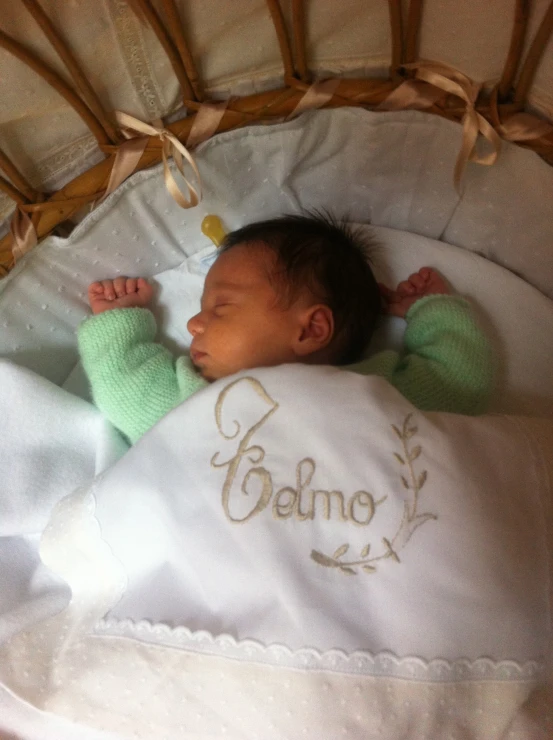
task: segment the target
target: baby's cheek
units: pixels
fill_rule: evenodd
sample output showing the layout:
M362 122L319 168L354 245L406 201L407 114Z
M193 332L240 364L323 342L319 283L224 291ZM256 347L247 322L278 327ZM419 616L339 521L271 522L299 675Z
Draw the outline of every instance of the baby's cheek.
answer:
M248 367L254 366L258 364L257 360L261 355L261 348L258 340L254 337L244 335L235 337L230 348L230 354L229 359L232 361L235 371Z
M213 334L211 338L210 346L208 350L213 358L224 368L227 374L233 373L245 367L248 359L255 344L247 334L240 329L234 330L230 327L219 326Z

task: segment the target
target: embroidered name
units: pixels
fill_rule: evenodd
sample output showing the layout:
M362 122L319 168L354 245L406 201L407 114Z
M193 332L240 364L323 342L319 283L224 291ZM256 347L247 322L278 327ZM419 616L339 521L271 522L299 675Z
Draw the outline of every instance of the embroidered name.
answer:
M266 456L265 448L253 442L253 437L278 409L280 405L267 392L260 382L252 377L242 377L230 383L220 393L215 406L215 418L219 433L227 440L238 439L238 447L235 455L225 461L220 461L218 452L212 456L211 465L215 468L227 468L222 494L222 505L226 518L233 523L246 523L267 509L277 521L293 518L299 521L312 521L320 515L327 520L334 519L363 527L370 525L379 506L386 502L387 496L377 499L369 491L359 490L348 496L339 490L318 489L311 486L317 467L314 458L306 457L296 464L296 485L285 486L275 491L271 472L261 464ZM401 519L390 536L381 538L380 545L374 548L370 542L362 547L358 556L352 554L349 543L340 544L331 554L312 549L310 559L320 566L348 575L377 572L377 565L386 560L401 562L398 553L407 545L415 531L428 522L437 520L436 514L419 511L420 495L428 476L426 469L417 474L414 465L423 451L419 444L411 448L411 440L418 431L417 427L412 425L412 414L407 414L401 428L391 424L393 431L402 444L401 452L392 453L402 470L399 477L406 495ZM223 412L229 392L239 383L250 387L269 409L243 433L241 423L235 419L233 432L224 431ZM246 501L253 502L241 516L235 515L237 509L243 509ZM250 465L246 472L240 466L243 461Z
M228 468L222 492L222 505L226 516L232 523L245 523L269 507L272 501L271 512L276 521L294 518L300 521L314 520L319 513L327 520L332 518L362 526L368 526L372 521L378 506L384 502L386 497L376 500L369 491L358 490L348 497L339 490L327 490L312 488L311 483L316 471L316 462L307 456L296 465L296 486L285 486L275 492L271 472L260 464L264 460L266 452L260 445L250 444L254 435L278 409L279 405L255 378L245 377L232 382L219 395L215 409L217 427L223 437L230 440L239 437L242 426L235 420L235 431L229 434L224 431L222 419L224 404L229 391L238 383L248 383L269 408L259 421L248 429L240 439L236 455L221 463L217 452L213 457L210 464L216 468ZM252 465L242 478L239 492L255 501L249 512L240 517L232 516L232 492L237 480L239 467L244 458Z

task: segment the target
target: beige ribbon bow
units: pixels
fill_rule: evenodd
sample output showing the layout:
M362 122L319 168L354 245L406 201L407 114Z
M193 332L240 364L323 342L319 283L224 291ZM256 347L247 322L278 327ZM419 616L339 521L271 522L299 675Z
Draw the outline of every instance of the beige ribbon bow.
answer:
M114 114L124 134L128 139L118 149L104 198L118 187L135 169L146 147L149 137L158 137L162 143L162 157L164 168L164 178L167 189L175 201L183 208L191 208L198 204L202 196L201 178L196 163L186 148L175 135L160 125L156 126L144 122L128 114L118 111ZM184 194L177 183L171 171L168 160L172 156L176 166L182 177L188 190L188 195ZM184 160L186 160L194 172L196 183L192 184L184 174Z
M382 110L393 110L409 108L422 109L429 108L445 93L454 95L462 99L466 106L462 121L463 133L462 145L457 158L454 173L455 188L460 191L461 181L467 162L471 161L484 165L494 165L501 148L501 139L493 127L475 108L475 103L482 85L475 83L466 76L448 65L432 62L419 62L403 65L406 70L415 70L415 79L404 82L385 99L378 107ZM475 150L479 133L491 144L492 150L485 154L480 154Z

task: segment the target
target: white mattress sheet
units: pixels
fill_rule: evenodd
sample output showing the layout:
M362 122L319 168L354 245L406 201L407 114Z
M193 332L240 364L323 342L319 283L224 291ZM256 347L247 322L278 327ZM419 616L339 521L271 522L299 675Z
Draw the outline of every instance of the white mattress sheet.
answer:
M516 275L476 254L423 236L381 227L371 227L381 247L375 254L374 270L379 280L392 285L425 265L435 266L447 277L455 291L471 299L481 322L488 332L498 360L498 380L490 411L553 417L553 302ZM13 280L0 296L1 351L3 356L35 371L83 398L88 398L87 382L79 366L74 331L87 312L83 277L85 255L81 253L81 265L78 258L70 259L71 269L83 272L69 272L66 266L56 262L57 275L43 263L21 272L17 281ZM186 328L187 320L198 310L205 274L217 251L197 229L187 241L187 249L198 248L197 252L180 263L155 275L152 280L157 289L154 309L161 331L160 337L173 352L186 350L191 338ZM157 246L152 256L139 248L133 254L108 252L102 262L102 272L93 272L94 277L136 273L136 264L145 264L144 275L153 268L164 266L183 254L175 255L165 244ZM387 317L381 321L368 353L390 347L400 348L404 325L403 320ZM120 209L119 229L129 229L131 217L128 211ZM134 250L141 242L130 240Z

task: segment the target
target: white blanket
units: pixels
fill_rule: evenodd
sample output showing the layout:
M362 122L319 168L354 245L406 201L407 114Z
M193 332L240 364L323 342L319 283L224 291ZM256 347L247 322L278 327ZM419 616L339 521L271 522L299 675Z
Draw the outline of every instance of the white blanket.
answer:
M121 437L94 407L33 373L0 359L0 418L2 422L2 450L0 464L0 642L25 626L66 605L69 593L65 585L46 571L38 557L39 539L57 502L91 480L120 457L127 448Z
M307 737L361 737L384 721L388 737L438 737L471 725L474 737L499 738L510 727L519 727L519 737L537 737L521 718L523 704L544 679L551 633L551 568L547 529L550 523L553 424L498 416L479 419L417 412L386 382L328 368L289 367L251 371L213 384L173 411L93 484L65 498L56 509L42 540L41 555L58 592L58 605L21 622L0 649L0 677L9 689L35 706L122 736L151 737L295 737L308 726ZM59 595L66 583L72 591L70 604ZM95 412L89 408L89 436Z

